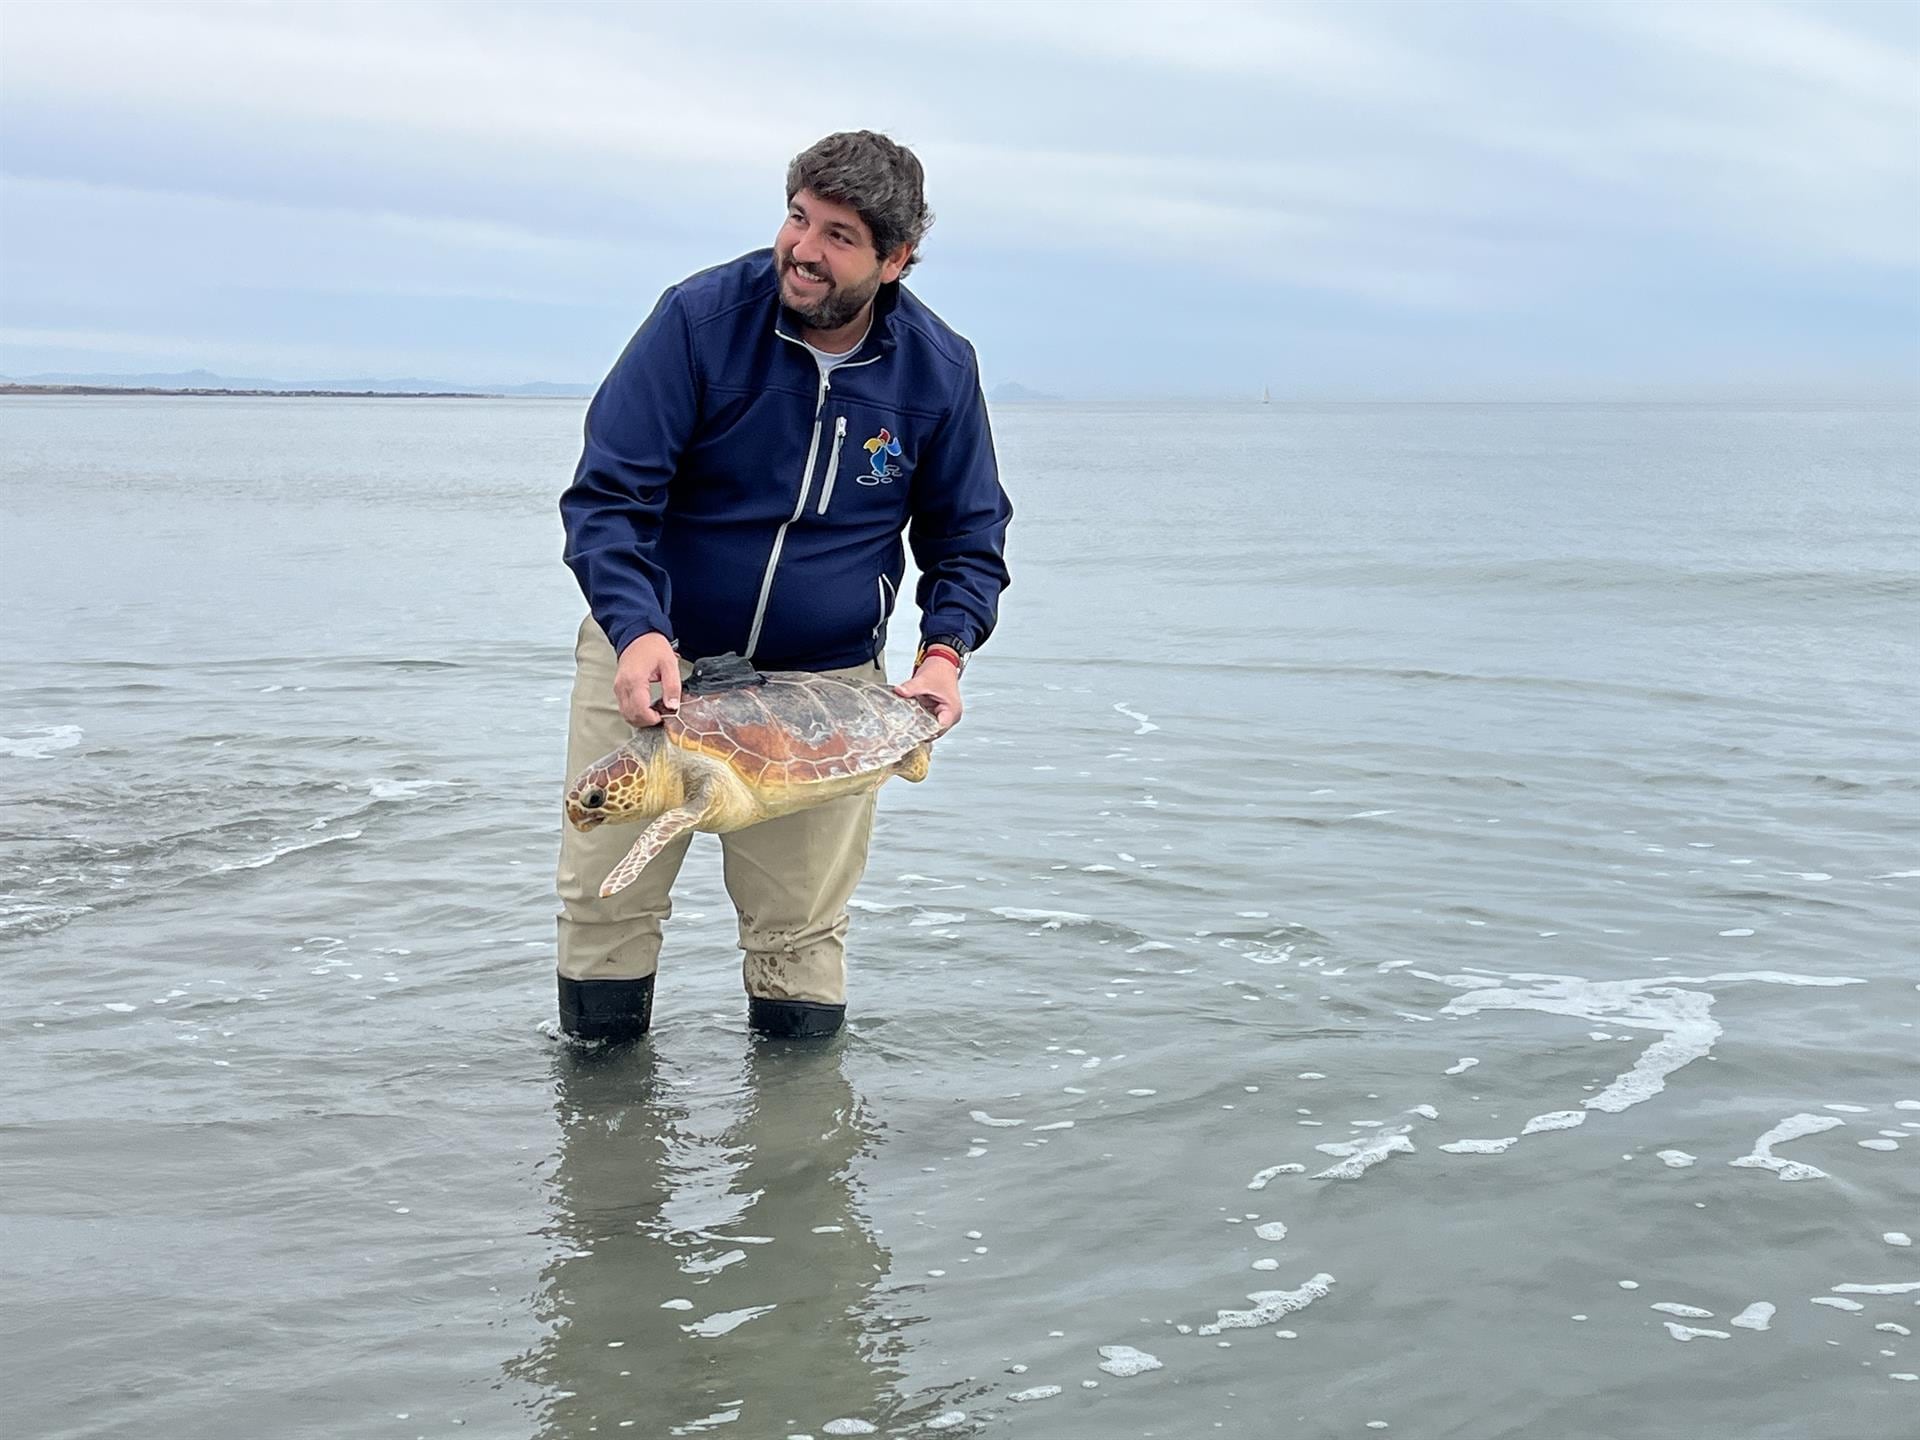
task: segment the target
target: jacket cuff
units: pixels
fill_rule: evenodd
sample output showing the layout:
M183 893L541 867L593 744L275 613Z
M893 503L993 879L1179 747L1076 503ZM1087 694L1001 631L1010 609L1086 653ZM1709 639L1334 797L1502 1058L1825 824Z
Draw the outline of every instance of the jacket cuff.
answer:
M673 638L669 623L664 615L656 612L618 623L606 632L617 658L635 639L652 632L658 632L667 637L670 645L677 645Z
M941 615L937 613L922 618L920 639L923 643L935 636L957 636L970 652L978 648L979 640L978 628L972 621L958 614Z

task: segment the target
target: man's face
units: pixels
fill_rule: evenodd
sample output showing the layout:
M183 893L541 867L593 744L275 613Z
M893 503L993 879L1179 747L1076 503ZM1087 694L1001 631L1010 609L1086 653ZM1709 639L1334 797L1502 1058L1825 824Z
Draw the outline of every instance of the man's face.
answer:
M894 256L878 257L870 229L854 208L819 198L803 188L789 202L786 220L775 238L774 253L782 301L812 330L836 331L856 319L882 285L898 279L911 248L903 245Z

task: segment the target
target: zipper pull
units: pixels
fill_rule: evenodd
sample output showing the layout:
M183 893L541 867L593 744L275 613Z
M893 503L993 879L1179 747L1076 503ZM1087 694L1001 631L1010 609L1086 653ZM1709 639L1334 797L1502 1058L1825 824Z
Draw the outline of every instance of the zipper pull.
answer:
M836 419L835 435L836 441L843 441L846 434L847 428L847 418L843 415Z

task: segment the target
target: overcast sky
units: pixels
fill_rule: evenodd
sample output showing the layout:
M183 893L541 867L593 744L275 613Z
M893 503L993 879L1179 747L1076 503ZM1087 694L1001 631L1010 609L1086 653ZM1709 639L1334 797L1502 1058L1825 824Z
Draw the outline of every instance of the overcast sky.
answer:
M1217 5L810 0L804 4L546 4L8 4L0 9L0 372L182 370L283 378L422 376L465 382L598 381L661 289L697 269L768 243L781 217L785 163L820 134L847 127L884 129L922 156L937 220L911 286L980 349L986 377L1076 396L1258 393L1305 397L1602 395L1753 388L1824 393L1920 386L1920 6L1702 3Z

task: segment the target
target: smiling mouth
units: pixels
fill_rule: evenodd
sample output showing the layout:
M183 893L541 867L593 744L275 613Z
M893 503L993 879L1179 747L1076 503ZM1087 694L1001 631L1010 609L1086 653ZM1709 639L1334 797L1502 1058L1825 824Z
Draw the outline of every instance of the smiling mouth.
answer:
M788 276L798 283L816 286L822 286L829 283L825 277L816 275L802 267L790 262L787 268Z

